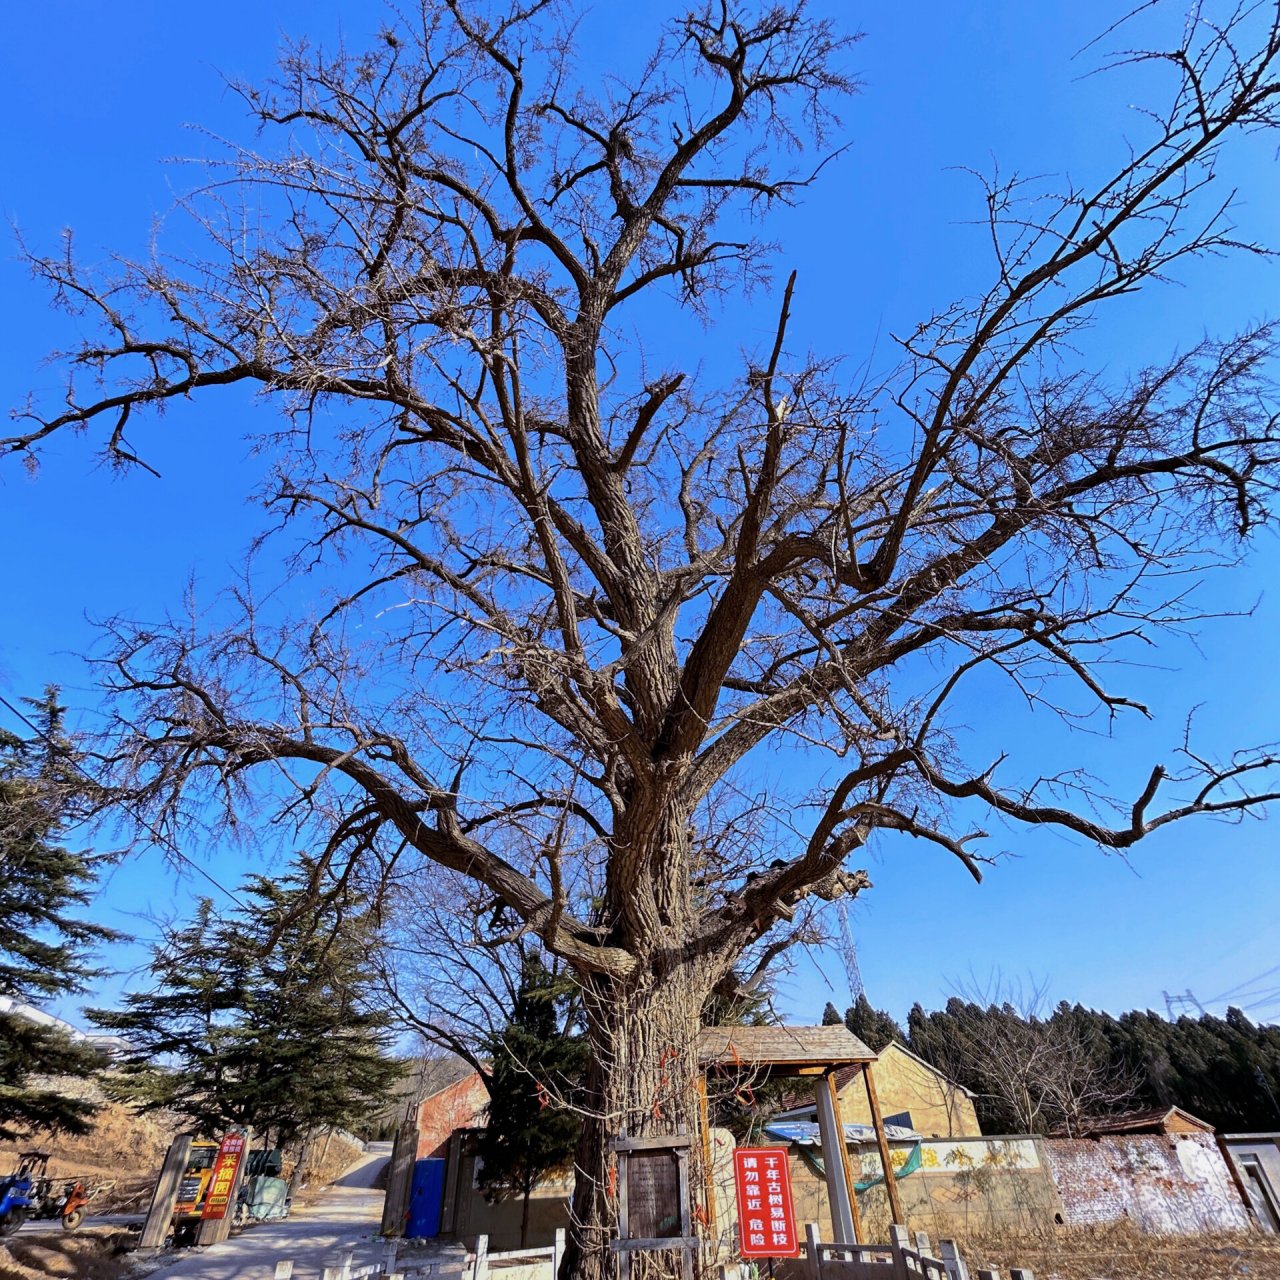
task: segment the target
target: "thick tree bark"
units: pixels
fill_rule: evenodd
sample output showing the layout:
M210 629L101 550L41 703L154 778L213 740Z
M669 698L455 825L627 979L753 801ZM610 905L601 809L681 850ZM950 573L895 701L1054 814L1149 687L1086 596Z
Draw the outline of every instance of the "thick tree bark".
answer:
M562 1280L606 1280L618 1273L608 1242L618 1234L617 1166L609 1150L609 1137L623 1133L630 1137L675 1134L681 1127L696 1140L698 1120L697 1083L700 1016L714 981L705 966L677 963L664 968L643 966L639 980L627 984L600 982L587 986L587 1002L592 1053L584 1105L589 1109L576 1158L577 1172L566 1258L561 1271ZM691 1178L695 1198L699 1179Z

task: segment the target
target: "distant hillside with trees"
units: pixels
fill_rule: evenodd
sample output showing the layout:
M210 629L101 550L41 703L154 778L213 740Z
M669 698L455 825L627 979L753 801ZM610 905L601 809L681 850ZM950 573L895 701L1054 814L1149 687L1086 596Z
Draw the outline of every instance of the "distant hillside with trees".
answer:
M842 1018L848 1028L878 1051L894 1038L972 1092L984 1132L1077 1132L1092 1119L1138 1108L1175 1105L1227 1132L1280 1130L1280 1026L1255 1025L1241 1010L1230 1008L1224 1016L1181 1017L1174 1022L1152 1011L1129 1011L1118 1017L1064 1001L1042 1016L1009 1000L950 999L942 1009L927 1012L918 1002L911 1010L905 1027L861 996ZM840 1015L828 1004L825 1019Z

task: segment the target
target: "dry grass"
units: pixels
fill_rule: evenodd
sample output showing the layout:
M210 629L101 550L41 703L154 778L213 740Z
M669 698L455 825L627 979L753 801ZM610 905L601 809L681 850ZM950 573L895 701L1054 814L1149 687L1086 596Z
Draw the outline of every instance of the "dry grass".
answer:
M119 1280L129 1272L123 1248L130 1237L124 1232L108 1228L99 1228L70 1233L46 1233L12 1238L0 1247L0 1280L47 1280L69 1278L76 1280Z
M0 1172L6 1172L16 1164L19 1151L40 1150L50 1153L49 1172L56 1178L74 1177L85 1180L90 1190L101 1189L91 1200L92 1214L140 1211L146 1207L157 1174L170 1143L180 1127L180 1120L166 1113L140 1115L122 1104L105 1101L95 1082L57 1080L58 1086L102 1104L92 1131L82 1136L36 1133L16 1143L0 1143Z
M177 1117L164 1112L140 1115L126 1105L107 1101L96 1081L58 1077L47 1082L61 1091L99 1104L101 1108L89 1133L81 1136L37 1132L16 1143L0 1144L0 1170L16 1162L17 1153L24 1150L42 1150L51 1153L50 1172L58 1177L71 1176L87 1177L92 1180L126 1179L156 1175L173 1138L182 1126Z
M1038 1280L1242 1280L1280 1280L1280 1237L1256 1233L1235 1233L1189 1236L1145 1236L1126 1226L1062 1229L1051 1235L975 1233L958 1243L972 1274L980 1267L998 1268L1005 1277L1011 1267L1029 1268Z

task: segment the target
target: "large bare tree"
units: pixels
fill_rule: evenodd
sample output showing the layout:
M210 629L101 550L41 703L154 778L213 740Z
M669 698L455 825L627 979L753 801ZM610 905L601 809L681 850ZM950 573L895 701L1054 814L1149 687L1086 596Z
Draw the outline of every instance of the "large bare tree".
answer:
M233 156L190 203L207 242L204 260L124 262L111 277L84 270L70 250L32 265L88 326L64 405L25 410L7 449L32 459L53 432L99 430L113 459L146 461L127 434L134 419L236 383L255 388L280 411L260 443L275 461L264 501L275 527L300 535L296 581L281 595L242 587L234 621L113 624L111 743L101 753L118 794L172 832L216 802L320 831L333 865L436 866L485 888L487 936L535 939L579 976L594 1048L569 1266L574 1275L605 1274L615 1210L604 1134L693 1124L696 1028L707 998L774 959L813 906L866 887L850 857L888 831L931 841L979 875L976 809L1118 850L1188 815L1241 813L1269 798L1269 754L1182 755L1110 811L1068 776L1029 786L1036 760L966 759L951 707L966 678L997 669L1044 706L1080 711L1071 684L1107 718L1145 710L1103 680L1102 660L1190 619L1185 573L1217 565L1272 509L1280 441L1269 385L1276 334L1261 324L1118 378L1088 367L1070 341L1115 299L1176 272L1180 259L1256 248L1237 243L1209 180L1230 137L1278 123L1280 22L1272 5L1169 22L1170 45L1152 55L1168 82L1118 169L1092 187L988 183L991 288L929 318L900 340L901 363L875 383L789 345L794 279L774 288L760 219L799 197L843 139L835 112L852 88L849 39L800 5L704 0L670 29L630 81L576 64L574 13L552 0L430 0L361 53L290 50L275 85L241 91L266 140ZM759 782L758 752L789 735L833 762L821 794ZM773 337L734 374L735 310L749 290L771 308ZM705 359L662 341L672 311L707 315ZM281 604L331 588L333 599L287 617Z

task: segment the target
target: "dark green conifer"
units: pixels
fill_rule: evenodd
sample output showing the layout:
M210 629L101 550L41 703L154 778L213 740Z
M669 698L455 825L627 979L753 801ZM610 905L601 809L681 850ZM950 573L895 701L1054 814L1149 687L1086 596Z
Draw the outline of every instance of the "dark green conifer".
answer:
M490 1200L503 1200L517 1195L522 1198L521 1245L527 1243L530 1194L539 1181L571 1160L581 1126L581 1116L575 1108L587 1062L586 1044L572 1023L573 984L552 973L536 957L526 956L509 1022L491 1044L490 1105L478 1150L483 1164L479 1182Z
M68 811L86 787L63 729L64 708L58 704L56 688L49 687L41 700L28 700L36 719L37 734L28 740L0 728L0 995L17 1004L33 1004L81 990L94 971L87 960L93 944L112 938L111 931L84 920L76 912L90 901L95 873L89 855L63 846ZM0 1012L0 1138L11 1139L40 1128L77 1133L86 1132L95 1108L83 1099L68 1096L57 1087L57 1077L86 1077L103 1065L99 1053L84 1043L9 1010Z
M231 1127L251 1126L278 1146L324 1126L355 1128L384 1102L386 1091L403 1069L392 1056L389 1018L372 1006L368 949L376 944L376 931L368 906L355 891L343 886L324 890L314 861L302 858L292 874L280 880L254 875L241 889L249 904L223 917L208 899L202 901L190 923L172 932L152 956L150 989L127 996L121 1009L92 1011L94 1022L125 1037L132 1044L116 1094L145 1109L167 1108L189 1117L198 1131L212 1135Z
M871 1006L865 994L860 992L855 1002L846 1012L844 1019L845 1024L851 1032L878 1053L895 1040L906 1043L902 1028L892 1016Z

